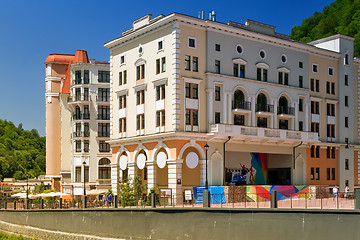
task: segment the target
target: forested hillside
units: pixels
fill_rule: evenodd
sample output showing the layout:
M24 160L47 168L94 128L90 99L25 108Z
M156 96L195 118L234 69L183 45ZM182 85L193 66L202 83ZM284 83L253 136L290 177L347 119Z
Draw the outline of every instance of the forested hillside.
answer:
M46 152L45 137L40 137L36 128L29 131L22 129L22 123L17 127L10 121L0 120L0 179L7 177L14 177L17 179L25 179L27 171L29 175L29 178L33 178L45 173Z
M290 35L293 39L305 42L309 42L321 38L336 34L342 34L350 36L356 38L354 45L354 55L360 58L360 0L336 0L328 6L324 7L322 13L316 12L311 17L304 19L301 25L293 27Z

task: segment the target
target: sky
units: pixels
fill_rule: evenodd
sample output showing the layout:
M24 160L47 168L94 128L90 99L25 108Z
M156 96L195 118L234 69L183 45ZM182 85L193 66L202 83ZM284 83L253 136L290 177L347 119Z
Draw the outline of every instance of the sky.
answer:
M155 16L162 14L166 15L176 12L197 17L199 11L205 11L205 17L212 10L216 11L217 21L225 23L229 20L240 23L244 23L246 19L262 22L276 27L276 32L284 34L290 34L292 27L301 24L302 20L310 16L316 11L321 12L324 6L328 5L335 0L277 0L260 0L244 1L240 0L216 1L191 1L187 0L179 1L142 1L106 0L100 1L86 0L59 0L55 1L43 0L1 0L0 5L0 118L11 121L16 125L22 123L25 130L37 129L41 136L45 136L45 70L44 63L48 54L57 53L74 54L76 50L81 49L87 50L89 57L101 61L109 61L109 50L102 45L107 42L121 36L122 32L132 27L132 21L148 14Z

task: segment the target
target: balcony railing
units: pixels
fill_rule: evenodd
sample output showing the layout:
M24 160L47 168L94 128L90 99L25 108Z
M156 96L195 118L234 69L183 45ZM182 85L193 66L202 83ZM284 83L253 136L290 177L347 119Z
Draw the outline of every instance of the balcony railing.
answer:
M256 104L256 112L266 112L273 113L274 111L274 106L269 104Z
M98 137L110 137L110 131L103 132L99 131L98 133Z
M76 120L87 119L85 120L90 119L90 113L75 113L77 114L73 114L73 119Z
M110 96L97 96L96 99L98 102L109 102L110 100Z
M111 183L111 179L98 179L97 181L99 185L110 185Z
M293 107L287 107L282 106L278 107L277 111L278 111L277 113L278 115L283 114L291 115L295 115L295 108Z
M98 114L97 117L98 120L110 120L110 114Z
M280 140L291 141L317 142L319 141L318 133L300 131L279 129L264 128L244 126L224 124L211 124L210 128L211 133L221 135L228 136L230 135L234 137L254 138L271 139L272 143L276 139Z
M243 101L244 102L237 101L233 101L232 104L232 109L236 109L251 110L251 102Z
M90 131L75 131L74 133L73 131L73 135L74 139L76 137L89 137L90 135Z

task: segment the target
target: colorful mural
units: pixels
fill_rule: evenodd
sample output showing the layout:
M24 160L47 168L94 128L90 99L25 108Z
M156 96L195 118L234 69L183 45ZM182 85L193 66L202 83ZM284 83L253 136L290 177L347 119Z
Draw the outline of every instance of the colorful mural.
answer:
M301 185L297 186L289 185L264 185L262 186L248 186L246 187L247 197L252 199L254 201L270 201L271 193L273 191L277 191L278 193L278 200L285 200L291 198L305 198L305 193L309 194L309 189L310 189L308 185Z
M252 158L251 161L251 167L255 169L256 173L253 180L253 181L250 182L253 184L259 185L268 183L267 182L267 154L265 153L251 153Z

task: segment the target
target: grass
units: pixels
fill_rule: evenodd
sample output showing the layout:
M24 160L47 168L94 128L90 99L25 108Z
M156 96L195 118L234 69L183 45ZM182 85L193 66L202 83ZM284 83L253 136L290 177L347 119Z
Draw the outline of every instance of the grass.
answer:
M3 233L0 232L0 240L33 240L30 238L26 238L20 235L21 236L13 235L7 235Z

